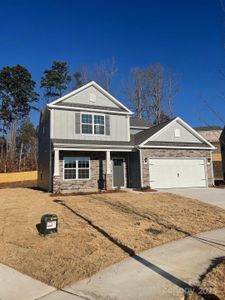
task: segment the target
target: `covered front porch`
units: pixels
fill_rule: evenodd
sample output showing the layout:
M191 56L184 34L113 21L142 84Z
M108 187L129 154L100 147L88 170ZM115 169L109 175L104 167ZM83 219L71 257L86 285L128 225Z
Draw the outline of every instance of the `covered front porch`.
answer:
M65 193L68 192L84 192L125 188L129 186L129 154L132 150L105 149L107 150L99 149L81 149L59 148L55 148L52 154L53 177L52 184L52 190L54 193L61 192Z

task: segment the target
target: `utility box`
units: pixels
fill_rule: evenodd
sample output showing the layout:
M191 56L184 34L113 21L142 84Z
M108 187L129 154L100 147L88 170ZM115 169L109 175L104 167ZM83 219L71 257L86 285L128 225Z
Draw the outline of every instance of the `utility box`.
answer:
M57 215L53 214L46 214L42 216L41 220L40 229L40 233L44 235L46 235L52 233L56 233L58 229L58 219Z

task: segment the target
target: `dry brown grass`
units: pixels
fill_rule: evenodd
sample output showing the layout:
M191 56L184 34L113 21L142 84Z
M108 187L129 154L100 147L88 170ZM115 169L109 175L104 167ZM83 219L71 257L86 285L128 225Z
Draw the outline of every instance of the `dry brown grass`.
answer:
M46 193L26 188L0 189L0 234L1 238L0 249L0 261L24 273L56 287L61 287L91 275L104 268L127 257L133 251L138 252L174 240L179 239L187 235L222 227L225 227L225 211L210 205L171 194L155 193L122 193L80 196L56 197L51 197ZM44 237L38 235L35 225L40 222L41 215L48 212L56 213L59 217L60 223L59 233ZM61 205L54 200L62 200Z
M188 295L185 299L188 300L202 300L206 299L210 300L217 300L215 299L225 300L225 259L223 259L221 263L221 260L216 266L212 268L210 266L210 271L205 274L198 287Z

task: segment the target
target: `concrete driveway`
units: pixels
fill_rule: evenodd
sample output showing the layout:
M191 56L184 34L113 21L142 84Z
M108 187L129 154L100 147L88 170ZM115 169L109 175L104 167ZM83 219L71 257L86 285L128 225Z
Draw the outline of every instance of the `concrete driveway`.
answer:
M163 189L159 190L162 192L166 192L175 194L195 199L214 205L219 207L225 209L225 189L215 188L178 188L174 189Z

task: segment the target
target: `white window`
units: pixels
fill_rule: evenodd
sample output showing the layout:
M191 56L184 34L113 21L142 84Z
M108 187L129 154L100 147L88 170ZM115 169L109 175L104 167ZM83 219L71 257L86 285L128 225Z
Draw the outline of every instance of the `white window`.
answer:
M64 178L65 180L72 179L76 179L74 180L81 179L90 179L90 157L64 157Z
M92 134L93 132L92 118L92 114L82 114L82 133L85 134Z
M180 134L180 129L179 128L175 128L174 131L175 138L176 137L180 137L181 133Z
M94 115L94 134L99 134L104 135L104 116L102 115Z
M81 130L82 134L87 134L104 135L105 133L105 119L104 115L94 114L81 114Z

